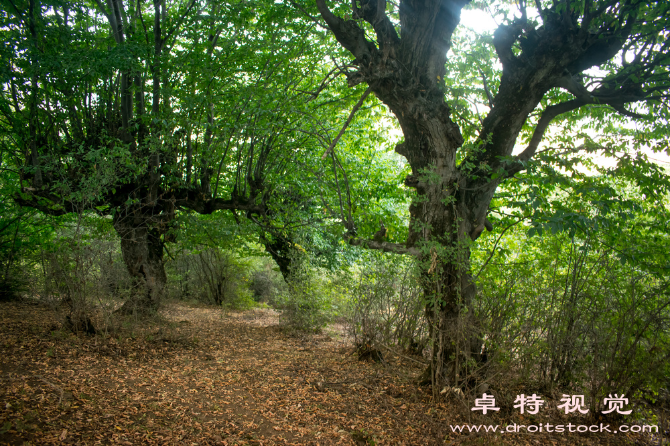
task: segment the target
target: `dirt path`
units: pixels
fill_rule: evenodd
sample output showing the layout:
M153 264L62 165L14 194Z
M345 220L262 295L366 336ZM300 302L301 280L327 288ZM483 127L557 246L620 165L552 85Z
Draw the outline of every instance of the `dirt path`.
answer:
M163 323L143 324L129 322L118 337L90 337L70 335L59 329L61 316L45 306L26 303L0 303L0 444L38 445L61 444L271 445L278 444L322 445L393 444L417 445L438 444L604 444L634 444L642 439L618 435L478 434L452 434L449 424L484 422L463 417L464 411L457 401L431 403L429 392L411 381L420 373L420 365L402 359L389 359L386 365L359 362L336 333L297 338L288 336L279 328L276 315L269 310L226 315L219 309L172 305L165 311Z

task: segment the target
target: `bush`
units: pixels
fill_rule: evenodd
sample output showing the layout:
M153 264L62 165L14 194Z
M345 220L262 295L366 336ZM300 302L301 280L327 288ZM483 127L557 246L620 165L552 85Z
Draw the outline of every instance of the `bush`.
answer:
M127 298L132 291L131 279L121 259L120 247L117 239L111 231L109 220L83 215L76 215L58 225L49 238L40 245L35 254L31 268L25 268L25 274L31 278L29 292L55 308L67 313L62 315L64 327L75 332L85 332L90 334L101 331L107 333L113 322L113 312L118 304L119 299Z
M0 233L0 301L7 301L19 299L23 293L28 290L29 278L25 272L22 259L18 258L18 254L16 249L4 249L2 235Z
M248 264L235 256L218 248L204 247L198 250L182 252L171 265L174 297L181 299L194 299L201 302L237 309L249 308L254 306L253 294L248 287L247 280Z
M373 252L368 254L366 263L359 271L356 284L352 288L348 314L348 328L358 349L360 357L375 357L377 348L381 345L399 347L412 354L422 354L428 342L428 332L424 314L425 304L414 264L411 260L407 261L382 253Z
M256 270L251 274L250 289L253 293L254 299L258 302L265 302L270 304L274 304L279 294L286 292L286 285L280 273L277 272L271 269L271 265L269 262L260 269Z
M74 332L85 332L92 335L97 332L91 319L95 305L99 306L103 320L100 329L106 330L110 322L111 314L115 306L115 301L109 302L104 298L112 297L116 298L125 297L131 292L130 278L125 269L117 268L121 263L112 261L118 254L118 244L112 241L92 236L87 227L78 224L74 227L65 227L60 230L57 237L48 248L42 252L44 279L42 297L53 304L58 303L68 311L63 326Z
M318 268L313 268L308 261L303 261L292 269L288 282L287 290L277 297L277 307L282 310L281 321L290 331L309 332L318 332L332 320L334 307L333 300L337 291L327 272Z
M34 255L43 241L37 234L50 233L50 226L44 225L43 220L34 216L32 211L21 208L10 199L4 200L0 201L0 301L5 301L19 299L25 292L29 291L29 286L31 279L29 272L34 264Z
M5 269L5 274L0 275L0 301L7 301L19 299L24 292L28 290L28 280L23 274L21 270L14 265L9 268ZM0 265L1 268L4 265Z
M592 239L579 240L559 234L542 238L509 240L508 247L516 247L513 263L490 265L480 281L481 294L477 311L481 319L488 322L487 345L498 352L498 358L507 358L510 368L519 372L522 378L544 389L573 389L588 395L592 413L598 409L606 395L623 393L630 397L641 391L656 391L666 384L670 344L670 305L666 280L637 266L622 263L611 250Z

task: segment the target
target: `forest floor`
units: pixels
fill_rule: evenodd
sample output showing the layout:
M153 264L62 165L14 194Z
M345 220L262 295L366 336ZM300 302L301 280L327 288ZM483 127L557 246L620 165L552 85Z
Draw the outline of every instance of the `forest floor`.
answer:
M415 384L423 366L404 357L386 357L385 363L359 362L341 329L333 326L318 335L293 336L282 330L276 313L271 310L255 310L237 313L209 307L170 303L157 319L149 322L128 320L112 335L74 335L61 328L64 312L32 301L0 303L0 444L25 445L77 444L164 445L387 445L611 445L650 444L650 436L616 433L455 433L451 426L470 424L593 424L572 415L566 417L557 410L543 409L535 419L503 410L493 415L474 415L467 403L457 397L433 401L430 390Z

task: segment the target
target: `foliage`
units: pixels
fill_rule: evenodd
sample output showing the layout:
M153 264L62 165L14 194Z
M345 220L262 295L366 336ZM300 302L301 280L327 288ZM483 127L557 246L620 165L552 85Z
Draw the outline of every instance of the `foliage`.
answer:
M175 297L179 299L191 299L206 303L233 309L247 309L254 306L251 292L248 287L249 263L219 248L200 246L195 245L191 250L182 250L171 264L169 270L174 272L174 289Z
M8 300L20 297L25 293L31 291L30 287L32 272L39 264L41 247L45 244L49 244L54 236L54 229L60 225L60 219L43 215L29 208L22 208L13 201L12 196L17 190L16 173L11 167L11 163L1 162L7 159L7 154L0 145L0 300Z
M32 212L23 212L19 209L3 209L0 231L0 301L17 299L27 288L28 282L22 265L24 258L28 257L23 249L27 251L34 247L27 236L26 232L32 229L29 222Z
M291 331L312 333L320 332L323 327L335 317L339 315L345 299L345 291L343 287L343 277L313 265L308 257L293 266L287 281L287 290L278 296L275 304L281 311L281 322Z
M157 311L165 284L175 297L243 309L260 299L281 308L283 323L294 330L314 332L346 313L356 343L423 351L429 338L434 377L461 386L465 368L495 361L549 390L573 387L590 395L594 407L610 392L655 392L667 385L668 364L669 176L653 158L668 150L669 2L555 0L472 2L465 8L487 8L500 24L496 32L479 32L457 25L463 1L328 2L167 2L13 0L0 18L0 300L30 292L50 301L65 300L76 329L99 304L109 316L114 298ZM402 260L362 252L362 248L412 256ZM109 236L116 230L120 248ZM278 268L265 262L270 254Z
M610 204L612 210L584 212L584 198L594 200L598 193L619 197L617 203L625 203L633 191L610 186L599 190L585 185L597 183L598 177L584 177L578 200L566 194L559 202L548 193L545 200L563 208L562 216L575 215L572 226L567 226L570 220L548 219L541 223L531 219L532 225L514 227L506 233L500 231L484 240L484 249L476 257L478 265L484 268L479 278L481 294L477 309L482 321L487 321L486 347L494 356L527 379L538 383L546 389L572 388L589 395L591 408L595 410L610 393L634 395L639 391L656 392L667 385L668 348L670 341L670 295L668 291L667 256L669 245L662 214L647 213L645 201L637 200L634 208ZM555 229L556 224L566 224L566 230ZM554 230L543 232L544 223Z
M11 4L2 20L3 85L0 100L0 139L14 172L12 197L22 204L51 214L80 213L89 210L113 217L130 274L147 285L147 295L135 303L157 309L164 286L163 247L178 235L180 212L210 213L226 209L240 227L240 215L256 225L255 236L290 239L305 226L321 225L327 232L309 235L325 263L334 264L341 229L333 224L333 205L350 187L346 170L361 159L332 154L332 166L318 161L339 124L342 107L357 99L346 93L340 69L321 62L328 58L338 59L340 51L328 45L329 38L291 6L269 1L249 5L241 1L228 4L195 1L184 4L141 4L120 0L92 4L76 0L59 3L19 1ZM359 131L342 139L346 145L384 142ZM367 113L365 120L354 122L351 130L370 129L378 118ZM360 175L351 175L352 186Z
M21 260L24 272L30 283L29 292L31 297L38 297L41 302L62 311L63 326L74 332L85 332L92 334L97 332L108 333L116 322L113 317L113 312L120 301L129 299L135 290L121 258L118 245L110 236L110 225L108 220L93 216L80 215L75 218L65 217L60 219L59 225L44 234L39 247L33 252L25 252Z
M280 273L274 270L270 262L265 262L257 269L251 273L250 289L253 293L254 299L259 302L264 302L273 305L281 293L285 293L286 284L283 279Z

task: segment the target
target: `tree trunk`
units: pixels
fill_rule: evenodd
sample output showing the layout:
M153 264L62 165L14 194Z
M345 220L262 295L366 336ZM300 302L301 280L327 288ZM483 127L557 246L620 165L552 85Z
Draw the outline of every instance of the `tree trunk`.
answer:
M260 237L260 241L264 246L266 250L277 264L285 281L288 282L291 274L292 269L301 264L301 254L297 249L293 247L289 236L285 236L276 234L267 234L263 233Z
M481 334L477 328L479 326L473 312L473 302L476 295L476 287L469 272L469 259L470 253L467 239L462 239L450 246L442 245L435 249L427 260L426 270L423 274L423 288L427 301L425 313L430 326L430 335L433 345L431 364L423 378L424 383L433 385L433 391L439 391L444 385L458 387L471 378L472 372L480 362L482 343ZM436 253L440 249L446 251L441 256Z
M149 227L145 218L134 219L132 215L120 217L118 213L114 220L114 226L121 239L121 247L123 258L129 273L133 281L133 292L131 296L118 311L124 314L148 314L156 312L160 307L167 280L163 259L163 245L158 230Z
M460 145L460 132L455 132L446 113L433 120L421 123L422 130L412 131L405 126L406 142L398 147L397 151L409 159L413 173L405 182L416 189L417 195L410 207L410 230L407 245L419 248L424 269L422 284L427 301L426 316L430 326L433 349L431 365L422 378L423 382L433 384L433 390L438 391L444 386L459 386L467 379L480 357L482 341L473 312L473 301L476 295L476 287L470 274L470 246L484 228L485 216L492 194L490 187L474 192L465 187L465 176L458 170L452 157L456 146ZM407 138L407 134L418 136Z

